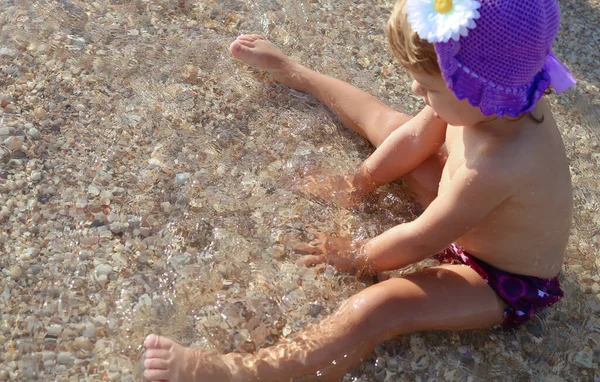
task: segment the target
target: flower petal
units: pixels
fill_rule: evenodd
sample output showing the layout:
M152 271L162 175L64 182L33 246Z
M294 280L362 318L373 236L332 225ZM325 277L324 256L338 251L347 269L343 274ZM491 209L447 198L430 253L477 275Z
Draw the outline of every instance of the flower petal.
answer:
M462 36L467 36L470 30L476 27L474 20L480 17L480 13L476 10L482 5L478 0L454 0L452 11L444 14L438 13L435 9L433 0L408 0L406 7L409 22L413 30L422 38L427 39L430 43L443 42L448 42L451 38L457 41Z

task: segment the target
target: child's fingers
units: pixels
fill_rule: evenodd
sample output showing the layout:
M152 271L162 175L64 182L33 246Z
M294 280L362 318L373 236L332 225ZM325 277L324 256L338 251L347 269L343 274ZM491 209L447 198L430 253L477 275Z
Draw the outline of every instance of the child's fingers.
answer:
M331 264L337 269L341 271L353 273L354 271L354 265L352 260L347 258L337 256L333 255L329 255L327 260L329 264Z
M318 244L307 243L299 242L301 243L296 243L291 246L294 250L301 252L312 254L322 254L323 252L322 246Z
M308 267L327 262L327 256L325 255L305 255L307 256L303 256L296 261L296 265L300 266L304 266Z
M320 243L325 243L329 239L329 235L321 231L313 231L315 232L311 232L316 236L315 241L317 241Z

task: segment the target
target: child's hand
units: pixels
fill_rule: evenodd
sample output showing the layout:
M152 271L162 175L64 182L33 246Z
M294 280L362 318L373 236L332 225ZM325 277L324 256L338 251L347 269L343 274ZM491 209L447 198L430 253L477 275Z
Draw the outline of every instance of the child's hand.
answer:
M319 232L316 239L309 243L302 242L290 243L291 247L296 250L301 252L310 253L297 260L296 264L306 266L313 266L322 263L330 264L339 270L352 273L356 273L355 265L357 256L360 256L360 251L365 241L363 240L355 241L350 236L340 237L331 237Z
M321 199L332 202L342 207L349 208L361 202L362 200L373 188L364 176L357 174L338 174L330 170L320 169L313 174L306 177L296 187L296 189Z

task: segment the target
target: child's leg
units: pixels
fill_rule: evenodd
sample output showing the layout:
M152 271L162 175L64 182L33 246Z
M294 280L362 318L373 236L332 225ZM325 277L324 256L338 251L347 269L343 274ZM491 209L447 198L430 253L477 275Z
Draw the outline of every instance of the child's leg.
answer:
M408 115L395 111L372 96L357 88L336 78L330 77L311 70L291 60L269 42L256 35L243 35L231 44L230 48L232 55L247 64L270 72L275 79L299 91L308 92L324 103L337 114L346 127L360 134L377 147L388 137L390 133L410 119ZM441 152L431 157L410 173L404 176L404 180L421 204L426 206L436 197L440 178L445 158L445 153Z
M269 42L256 35L242 35L232 43L230 48L232 55L247 64L269 72L273 75L275 79L297 90L310 93L334 111L346 127L358 133L367 139L376 147L380 145L391 132L411 118L407 115L394 110L367 93L347 83L335 78L327 76L309 69L291 60Z
M404 333L426 330L459 330L487 328L502 322L503 303L479 275L467 266L451 265L445 267L431 268L409 277L392 279L369 287L347 300L336 313L281 344L261 350L252 355L230 354L210 360L203 351L186 348L167 338L150 335L146 341L147 350L144 375L151 380L191 380L287 381L294 377L313 376L315 380L339 380L343 374L369 354L378 343Z
M438 153L430 157L413 171L403 177L403 180L414 196L416 201L426 208L437 196L441 176L445 162L447 158L446 148L443 145Z

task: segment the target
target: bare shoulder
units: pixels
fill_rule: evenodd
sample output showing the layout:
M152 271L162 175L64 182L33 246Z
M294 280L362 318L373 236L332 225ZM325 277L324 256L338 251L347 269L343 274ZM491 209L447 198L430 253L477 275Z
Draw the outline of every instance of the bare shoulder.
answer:
M476 132L474 133L466 131L464 141L465 146L464 151L465 161L464 166L470 170L475 175L486 178L490 182L498 184L507 183L514 184L525 178L528 172L529 164L534 158L526 148L527 144L519 139L510 138L505 136L499 136L485 132Z
M564 146L559 132L549 110L546 111L544 121L537 121L528 116L518 121L509 121L489 127L466 128L464 139L465 145L465 155L469 155L477 165L496 172L500 175L505 174L516 177L520 175L527 176L546 164L548 154L555 156L565 156Z

